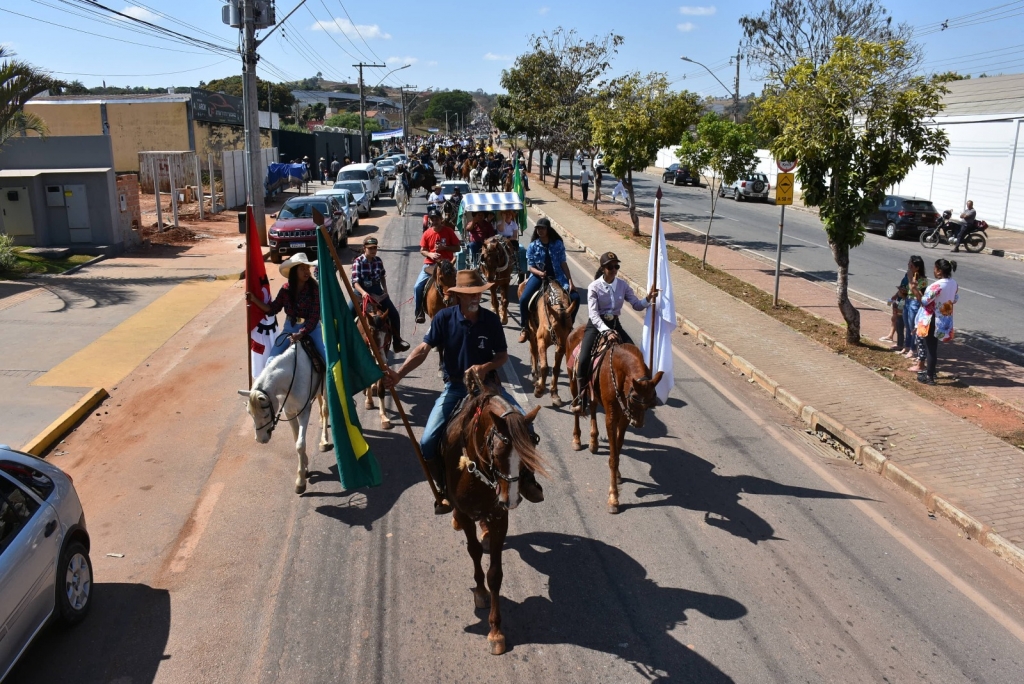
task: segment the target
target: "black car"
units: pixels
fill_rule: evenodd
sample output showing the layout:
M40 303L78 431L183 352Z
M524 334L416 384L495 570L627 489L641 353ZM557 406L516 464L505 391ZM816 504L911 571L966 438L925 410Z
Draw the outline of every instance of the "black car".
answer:
M877 210L868 216L866 228L870 231L882 232L890 239L896 239L903 235L910 234L916 238L920 232L935 227L940 219L940 215L930 200L919 198L887 195Z
M692 176L688 167L676 163L669 166L662 175L662 183L668 183L670 182L674 185L681 185L679 184L698 186L699 182L698 178Z

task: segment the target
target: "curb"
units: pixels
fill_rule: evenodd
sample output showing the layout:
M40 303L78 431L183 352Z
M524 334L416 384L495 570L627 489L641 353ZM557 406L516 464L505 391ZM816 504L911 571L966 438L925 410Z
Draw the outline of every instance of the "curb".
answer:
M105 389L98 387L90 390L80 400L24 446L22 450L35 456L40 456L71 427L109 395Z
M677 326L683 334L689 334L719 357L724 359L752 382L757 383L777 401L796 415L814 432L823 432L841 443L852 452L855 462L887 479L923 503L930 514L939 515L956 525L968 539L973 539L1018 570L1024 573L1024 551L939 494L929 489L876 449L865 439L836 419L807 405L793 393L781 386L767 374L732 352L728 347L694 322L676 313ZM592 258L599 259L600 255L582 242L570 231L556 221L548 217L562 236L569 239ZM642 297L646 295L646 287L620 272L620 276ZM542 216L548 216L541 209L534 210Z

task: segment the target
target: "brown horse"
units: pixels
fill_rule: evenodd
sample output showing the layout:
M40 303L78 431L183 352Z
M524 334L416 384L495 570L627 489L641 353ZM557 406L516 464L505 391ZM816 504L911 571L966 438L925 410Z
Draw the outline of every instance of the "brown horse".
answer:
M387 360L392 344L393 333L387 311L382 307L371 297L362 297L362 303L363 313L369 325L372 335L372 340L366 340L368 345L373 344L380 350L381 357ZM386 412L386 406L387 392L382 378L365 390L365 408L371 410L375 408L373 397L377 395L379 402L379 416L382 429L389 430L393 427Z
M492 310L500 315L501 324L505 325L508 321L508 307L509 303L508 290L510 285L514 265L518 256L515 245L504 236L492 236L485 241L481 251L480 260L480 269L489 284L490 282L491 306Z
M534 383L534 395L539 398L545 394L548 373L547 352L550 345L555 345L555 355L550 390L552 405L559 407L564 404L558 394L558 378L562 362L568 350L567 340L572 328L574 315L579 303L572 301L567 291L562 288L558 282L552 279L547 279L542 286L534 304L530 307L526 321L521 322L526 330L531 352L531 373ZM518 295L521 297L526 281L518 287Z
M449 499L453 506L453 528L465 531L468 551L473 561L476 586L472 590L476 609L486 608L490 604L488 641L492 655L502 655L506 649L505 637L501 629L500 592L503 577L502 552L508 528L508 512L516 508L520 500L518 485L521 468L527 468L539 474L546 474L528 427L539 411L539 405L524 416L494 388L486 387L476 395L469 397L459 413L453 417L447 429L441 452L444 464ZM485 549L476 534L475 522L486 525L490 560L485 586L481 559Z
M599 438L596 415L598 404L605 410L609 450L610 486L608 504L608 512L619 513L618 483L622 479L619 470L620 455L627 425L642 429L646 411L654 407L657 400L655 389L664 374L661 370L652 377L641 352L635 345L614 343L603 354L598 368L593 374L594 398L590 405L590 452L596 454L598 450ZM574 329L568 340L568 347L572 352L570 358L575 357L586 327L581 326ZM574 450L582 450L580 416L575 414L572 446ZM574 362L570 361L567 368L570 387L573 397L585 389L577 386Z
M449 288L454 287L456 283L456 269L453 263L445 259L441 259L436 262L434 272L429 278L424 289L424 311L431 320L441 310L456 304L456 297L448 292ZM438 347L439 365L439 374L443 376L443 348Z
M476 167L475 160L468 158L461 164L460 178L464 181L468 183L470 182L470 177L471 171Z

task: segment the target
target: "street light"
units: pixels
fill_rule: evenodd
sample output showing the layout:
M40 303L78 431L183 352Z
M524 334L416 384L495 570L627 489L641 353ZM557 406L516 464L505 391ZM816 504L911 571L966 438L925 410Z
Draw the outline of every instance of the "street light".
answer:
M365 127L364 121L365 119L365 99L363 95L363 91L362 70L363 66L374 66L372 65L365 65L359 64L360 72L360 139L361 161L367 161ZM408 68L411 64L406 64L388 72L384 76L373 88L380 86L386 78L397 71ZM382 67L385 65L378 65Z
M725 84L705 65L695 60L693 60L685 56L681 56L680 60L699 65L702 67L720 83L727 93L733 94ZM733 114L733 121L736 122L738 112L734 111ZM738 102L738 92L734 96L734 102Z

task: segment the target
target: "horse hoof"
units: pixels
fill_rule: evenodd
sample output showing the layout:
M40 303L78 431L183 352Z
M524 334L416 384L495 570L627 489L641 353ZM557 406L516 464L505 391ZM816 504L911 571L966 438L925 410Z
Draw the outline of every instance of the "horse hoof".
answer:
M501 655L505 653L506 647L505 639L504 635L499 635L494 637L489 636L488 640L490 644L490 651L492 655Z
M608 508L608 512L611 514L618 514L619 512L619 506L620 505L616 504L609 503Z
M534 392L534 396L538 398L542 397L545 393L545 389L543 388L535 388Z
M489 607L489 595L484 591L477 590L473 589L474 605L476 609L485 609Z
M368 410L372 410L376 408L373 402L368 401L364 403L364 408Z
M552 405L557 408L562 407L564 403L562 399L558 395L554 395L552 399Z
M385 430L389 430L393 429L393 424L389 421L382 421L381 426L381 428Z
M304 493L306 489L306 485L305 478L304 478L296 482L295 490L296 494L300 494Z
M598 444L596 440L589 444L589 449L592 454L597 454L598 452Z
M325 452L329 451L333 449L333 444L329 443L323 443L319 445L319 448L321 452Z
M574 440L572 443L572 449L575 451L580 451L584 449L583 443L582 445L580 441Z

